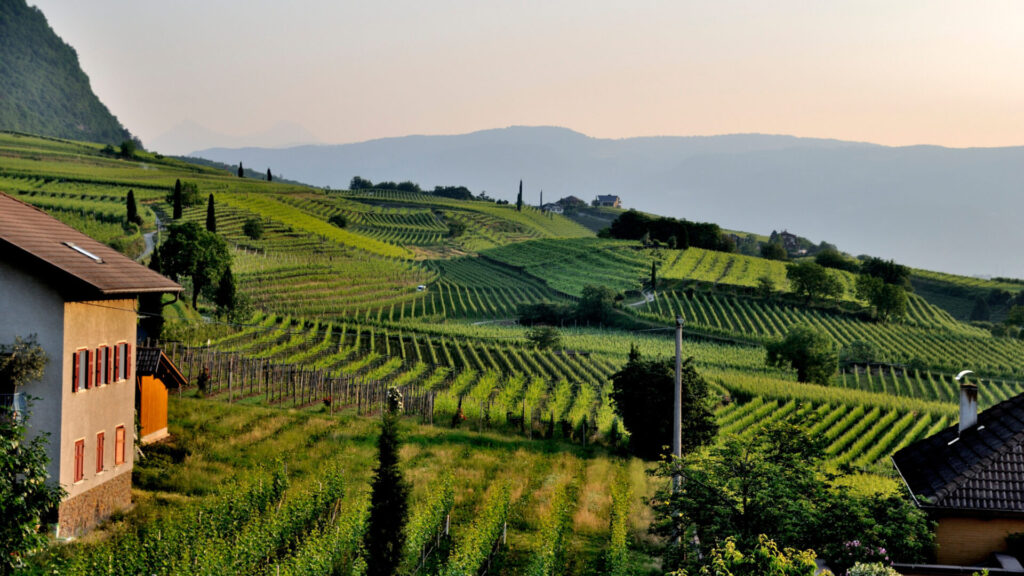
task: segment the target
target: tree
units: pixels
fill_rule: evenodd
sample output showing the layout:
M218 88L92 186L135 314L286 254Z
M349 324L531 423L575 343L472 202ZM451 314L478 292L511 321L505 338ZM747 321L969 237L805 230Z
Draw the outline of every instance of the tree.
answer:
M761 257L770 260L785 260L788 258L788 254L781 241L772 241L761 245Z
M828 385L832 376L838 368L837 346L834 340L825 332L806 324L796 324L791 327L783 339L771 341L766 344L767 353L766 364L783 367L788 365L797 371L798 381L803 382Z
M120 145L120 155L124 158L129 159L134 158L137 152L137 146L136 142L131 139L125 139Z
M673 438L672 427L675 382L674 369L674 359L642 359L635 347L631 351L627 364L612 376L613 389L610 394L616 412L630 434L629 448L632 453L642 458L655 459L663 454L663 448L671 443ZM683 362L682 370L683 404L682 423L684 428L682 450L687 453L712 441L717 431L717 425L710 407L711 402L707 383L697 371L691 357Z
M856 340L841 348L839 359L844 364L871 364L879 361L881 354L876 346L868 341Z
M652 261L651 265L650 278L650 287L652 292L656 293L657 287L657 283L656 262Z
M362 178L359 176L355 176L351 179L349 189L354 191L357 190L368 189L372 189L373 185L372 181Z
M880 279L887 284L892 284L910 288L910 269L891 260L886 261L875 257L867 257L861 264L861 272Z
M756 293L761 297L765 299L770 298L775 290L775 282L771 277L766 274L757 279Z
M238 166L237 175L240 178L244 178L244 170L242 162L240 162Z
M226 316L235 308L236 300L236 286L230 266L227 266L220 278L214 296L214 302L217 307L217 311L218 315Z
M581 297L577 304L577 315L581 320L605 323L609 320L613 309L616 295L615 291L606 286L600 286L588 285L583 288Z
M175 186L172 198L173 212L172 219L178 220L182 218L183 212L183 193L181 179L176 179Z
M6 406L0 406L0 503L0 546L0 574L12 573L32 554L45 548L49 538L41 530L42 522L56 513L65 491L56 483L48 482L46 449L47 435L43 434L26 441L25 419L11 418ZM11 345L0 345L0 393L13 393L16 389L42 377L48 359L33 335L24 340L17 336Z
M557 329L551 326L537 326L527 332L527 340L530 345L538 349L544 350L549 349L561 349L561 336Z
M127 222L136 224L140 226L144 223L141 216L138 212L137 206L133 190L129 189L126 200L126 218Z
M367 523L365 541L367 556L367 575L389 576L394 574L401 560L405 537L404 530L408 509L407 500L409 489L398 466L400 445L398 434L399 422L399 411L392 403L383 415L381 430L378 440L378 466L375 470L371 486L371 496L369 516ZM389 400L394 392L389 391Z
M258 218L248 218L243 225L243 233L252 240L259 240L264 235L264 229L262 221Z
M673 540L675 536L698 534L705 552L733 539L742 548L758 548L768 538L785 548L815 549L825 557L843 563L837 567L844 570L853 562L842 562L841 551L847 542L856 540L876 548L885 548L899 561L918 562L927 558L933 537L927 516L905 497L893 495L856 496L846 487L832 484L831 477L818 472L824 464L824 444L805 428L788 421L770 424L742 437L730 436L706 450L661 465L656 474L662 478L682 477L682 489L675 494L664 489L654 499L655 520L652 530ZM674 549L667 559L669 567L697 564L696 559L686 558L688 546Z
M160 259L166 275L173 278L179 277L189 277L192 283L192 307L197 307L197 300L200 293L207 293L210 288L217 285L224 271L230 264L231 258L226 244L223 239L213 233L202 230L194 221L181 224L174 224L169 229L167 240L160 246Z
M790 281L792 290L796 293L804 296L807 303L817 297L824 298L841 296L843 292L843 287L840 281L829 273L825 268L813 262L788 263L786 275Z
M734 538L727 538L725 542L711 551L707 560L707 564L699 574L711 576L814 576L817 572L816 555L813 550L800 551L789 548L781 550L775 542L764 535L760 535L758 544L745 555L738 548Z
M208 201L206 219L206 230L212 233L216 233L216 218L213 193L209 195Z
M1024 326L1024 306L1016 305L1012 306L1005 321L1007 324L1019 326Z
M990 318L990 309L985 299L980 296L976 298L974 306L970 314L970 321L988 321Z
M268 168L266 174L266 179L268 182L272 182L273 180L272 174L270 168Z
M816 263L824 267L843 270L855 273L859 271L860 267L859 263L844 256L834 247L829 246L824 248L816 254L814 259Z
M521 212L523 203L522 196L522 180L520 180L519 187L516 204L516 210Z
M339 213L331 216L328 220L329 223L339 228L345 228L347 225L347 217L343 214Z
M883 279L865 274L861 274L856 281L856 291L858 298L865 300L874 307L879 318L884 322L890 320L900 320L905 316L907 307L907 298L905 289L899 285L885 283Z

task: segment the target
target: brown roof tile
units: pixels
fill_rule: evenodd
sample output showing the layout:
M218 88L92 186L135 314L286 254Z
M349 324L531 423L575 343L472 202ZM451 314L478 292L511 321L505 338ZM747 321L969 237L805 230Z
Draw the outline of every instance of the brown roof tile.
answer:
M175 282L139 264L113 249L69 227L38 209L0 192L0 258L20 262L31 267L32 272L52 277L62 283L57 286L72 300L76 297L131 295L142 293L179 292L183 289Z

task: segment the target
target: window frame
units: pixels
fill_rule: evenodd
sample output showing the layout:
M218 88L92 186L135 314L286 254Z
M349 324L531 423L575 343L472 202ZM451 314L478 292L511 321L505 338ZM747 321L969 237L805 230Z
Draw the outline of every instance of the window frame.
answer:
M74 470L73 483L78 483L84 481L84 463L85 439L82 438L75 441Z
M114 462L115 466L119 466L125 464L125 445L127 440L126 435L126 430L124 425L120 425L115 428L115 441Z
M97 455L96 470L97 474L101 473L105 470L104 463L105 431L101 431L97 433L97 438L96 457Z

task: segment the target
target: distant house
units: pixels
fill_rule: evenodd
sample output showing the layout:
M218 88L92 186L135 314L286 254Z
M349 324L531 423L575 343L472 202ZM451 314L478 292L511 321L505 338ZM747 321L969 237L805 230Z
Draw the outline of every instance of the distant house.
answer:
M559 200L557 204L561 205L563 208L584 207L588 204L583 200L575 196L570 195Z
M140 429L140 443L145 444L155 442L168 436L167 427L167 411L168 389L177 389L188 384L187 380L169 358L158 348L139 346L137 350L136 371L136 408Z
M555 203L548 203L550 204L545 204L541 207L542 211L547 212L558 214L562 214L564 211L562 205Z
M11 342L15 337L35 334L48 359L43 378L16 392L36 398L27 424L29 436L48 433L49 478L63 486L68 493L59 510L58 535L65 536L82 533L113 512L131 505L131 480L135 435L137 295L148 293L181 292L181 286L110 248L70 228L41 211L0 192L0 341Z
M600 207L608 207L621 208L621 201L619 196L611 195L598 195L593 202L593 206Z
M799 236L784 230L778 235L785 249L790 253L794 253L799 250L800 246Z
M892 460L917 505L936 521L937 563L941 565L1011 567L1017 561L1004 555L1007 535L1024 532L1024 393L977 413L978 386L964 383L960 391L960 423L908 446L893 455ZM907 575L953 574L934 567L896 567Z

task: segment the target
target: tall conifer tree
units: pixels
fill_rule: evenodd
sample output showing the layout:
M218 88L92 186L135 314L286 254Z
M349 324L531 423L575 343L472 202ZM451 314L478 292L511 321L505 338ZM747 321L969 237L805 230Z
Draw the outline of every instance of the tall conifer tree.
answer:
M380 435L378 439L379 463L372 480L370 514L366 530L365 543L368 559L367 573L371 576L390 576L395 574L401 560L405 539L404 527L408 510L407 500L409 489L398 466L400 443L398 436L399 410L392 406L389 397L389 409L385 411Z
M238 169L237 174L239 178L244 178L244 170L242 162L240 162L239 165Z
M183 210L182 185L180 179L176 179L173 198L173 219L177 220L182 218Z
M133 190L128 191L126 202L126 217L127 221L141 226L143 222L141 217L138 212L137 206Z
M516 206L517 211L521 211L522 207L522 180L520 180L518 193L517 197Z
M206 219L206 230L212 233L216 233L216 219L213 193L211 193L209 196Z

